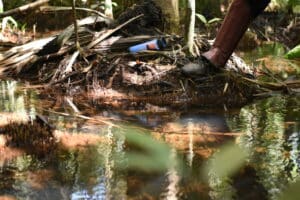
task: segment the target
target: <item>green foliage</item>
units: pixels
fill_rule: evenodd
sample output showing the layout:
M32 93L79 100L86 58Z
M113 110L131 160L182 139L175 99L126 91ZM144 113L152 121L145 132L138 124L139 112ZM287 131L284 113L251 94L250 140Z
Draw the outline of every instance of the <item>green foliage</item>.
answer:
M207 20L205 16L201 14L198 14L197 12L196 17L207 27L209 27L213 24L217 22L219 22L223 19L219 18L214 18L210 20Z
M16 20L15 20L10 16L6 17L5 16L2 20L1 25L1 30L5 30L8 26L9 28L9 23L13 26L10 28L17 28L18 26L18 24Z
M111 6L113 7L117 7L118 5L115 1L114 3L113 1L111 5L105 3L105 1L101 1L100 6L101 9L103 10L108 9L112 9Z
M5 17L2 19L0 24L1 28L2 31L6 29L8 27L13 28L17 28L18 26L18 24L16 20L10 16L6 17ZM0 0L0 12L1 14L4 10L4 6L2 0ZM10 26L11 24L12 26L12 27Z
M124 131L127 143L128 143L132 150L128 152L126 154L126 159L128 162L127 168L131 169L154 172L152 171L162 171L167 170L170 166L174 166L174 160L170 159L170 147L164 143L160 142L152 138L149 133L139 130L136 128L127 127ZM133 149L138 149L134 151ZM123 165L119 167L124 167Z
M298 45L287 53L285 56L285 58L290 59L299 59L300 57L300 44Z
M300 5L300 1L298 0L272 0L275 2L280 5L284 7L290 6L291 7L295 6Z
M203 23L206 28L206 31L208 35L209 38L211 31L212 27L213 29L213 24L214 24L221 21L223 19L219 18L216 17L209 20L203 15L201 14L196 13L195 15L197 18L198 19Z
M272 0L272 2L273 6L278 7L276 8L282 11L285 11L292 10L296 13L300 12L299 11L300 4L300 0Z
M3 4L2 0L0 0L0 13L2 13L4 8L3 9Z
M218 179L222 179L230 177L232 175L240 169L244 164L245 163L248 156L248 152L238 146L234 144L227 144L218 152L216 153L207 165L206 165L203 170L205 176L206 174L209 180L210 176L217 177Z

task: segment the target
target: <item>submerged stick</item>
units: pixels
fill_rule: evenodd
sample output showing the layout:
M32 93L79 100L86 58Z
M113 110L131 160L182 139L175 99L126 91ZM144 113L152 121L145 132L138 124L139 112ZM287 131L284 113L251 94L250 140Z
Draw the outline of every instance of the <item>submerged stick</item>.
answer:
M115 120L115 119L108 118L106 119L100 119L87 116L79 114L71 114L62 112L58 112L53 110L51 110L40 108L43 110L47 112L52 113L63 116L70 117L81 118L79 119L89 120L93 121L95 123L99 123L119 128L121 126L114 124L113 122L109 122Z

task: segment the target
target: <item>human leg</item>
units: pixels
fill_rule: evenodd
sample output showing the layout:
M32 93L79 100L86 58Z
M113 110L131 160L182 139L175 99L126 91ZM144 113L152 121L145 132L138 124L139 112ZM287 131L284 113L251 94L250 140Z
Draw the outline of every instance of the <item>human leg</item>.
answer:
M203 53L199 60L199 65L191 64L184 66L182 70L186 74L201 74L205 73L211 69L207 69L214 67L217 68L223 68L235 49L238 43L246 31L249 25L257 15L259 15L266 7L269 4L270 0L234 0L230 7L228 12L224 19L213 44L209 51Z

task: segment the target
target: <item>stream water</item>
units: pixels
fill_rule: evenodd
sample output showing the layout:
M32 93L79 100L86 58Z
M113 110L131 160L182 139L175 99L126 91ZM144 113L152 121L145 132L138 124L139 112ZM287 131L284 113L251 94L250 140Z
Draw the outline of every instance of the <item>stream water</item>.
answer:
M0 81L0 127L5 127L12 122L34 118L37 114L47 117L48 122L55 127L55 134L59 136L60 147L54 147L42 157L15 146L5 148L3 136L9 133L0 133L0 199L146 199L276 199L286 186L299 178L300 156L300 97L275 96L265 99L255 101L239 109L223 109L185 108L174 110L167 107L159 107L148 104L137 105L132 103L121 107L105 106L100 102L89 99L76 100L76 98L40 94L38 90L29 89L13 81ZM209 159L214 159L214 153L222 150L222 146L230 142L249 152L244 162L230 176L218 177L208 169L205 174L204 167ZM234 152L217 163L220 168L233 167L238 153ZM74 105L82 112L75 113ZM127 133L132 133L134 137L126 137ZM31 133L36 134L34 128Z

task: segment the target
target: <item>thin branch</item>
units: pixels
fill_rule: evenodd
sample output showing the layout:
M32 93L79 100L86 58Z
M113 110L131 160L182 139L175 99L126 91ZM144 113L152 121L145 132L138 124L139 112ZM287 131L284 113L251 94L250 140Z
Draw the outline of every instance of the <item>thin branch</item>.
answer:
M68 11L72 10L72 7L64 7L48 6L44 6L39 9L42 11L48 12L51 11ZM109 20L111 19L109 18L102 13L96 10L90 9L89 8L75 7L76 10L78 10L92 13L97 15L106 19L110 19Z
M72 0L72 6L73 22L74 26L75 38L75 42L77 49L80 49L79 39L77 38L79 38L78 33L78 26L76 12L75 6L76 0Z
M31 9L38 7L44 4L49 2L49 0L38 0L38 1L24 5L20 7L6 11L2 13L0 13L0 17L4 17L13 15L14 14L23 12L28 10Z

